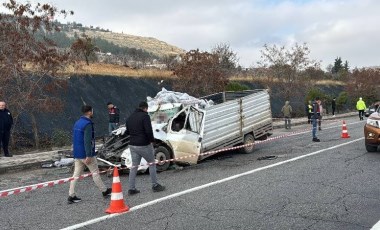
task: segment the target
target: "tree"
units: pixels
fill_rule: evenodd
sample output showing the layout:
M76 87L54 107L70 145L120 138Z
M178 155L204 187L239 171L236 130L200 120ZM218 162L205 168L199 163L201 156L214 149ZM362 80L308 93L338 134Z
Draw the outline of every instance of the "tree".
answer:
M181 63L176 66L175 72L176 80L173 86L175 90L180 91L186 92L194 96L203 96L207 94L219 92L223 91L228 83L228 72L224 69L219 60L219 55L213 54L206 52L201 52L197 49L198 50L192 50L183 55Z
M331 74L332 73L334 78L344 81L346 81L348 76L349 70L349 64L347 60L346 60L344 64L341 58L342 57L337 57L334 62L334 64L331 70Z
M299 89L306 89L308 81L305 71L313 68L319 71L320 67L320 62L309 59L310 50L305 42L303 45L296 44L288 50L285 46L277 47L276 45L270 46L266 44L261 52L261 59L258 63L259 67L258 70L258 74L266 77L267 87L270 88L276 85L279 87L279 93L285 100L289 100L290 97L301 96L306 93Z
M57 112L64 106L57 95L57 92L65 87L66 83L65 79L57 77L57 72L65 67L70 61L70 57L68 53L63 50L59 50L55 44L45 36L39 37L34 35L38 32L44 32L41 34L47 34L52 31L59 31L59 28L50 20L57 15L64 15L73 14L73 12L60 11L50 4L42 4L38 3L33 6L29 3L24 4L20 4L13 0L11 0L0 5L0 12L12 12L9 14L0 14L0 98L6 101L13 112L16 127L12 130L18 130L18 121L20 114L26 114L30 115L32 123L32 127L35 138L35 142L37 147L39 142L38 135L38 128L36 123L35 114L39 112Z
M341 57L337 57L334 62L333 68L332 69L332 73L335 74L339 73L341 70L342 68L343 70L343 66L342 62L343 63L341 59Z
M346 85L346 90L350 96L353 103L357 101L359 97L363 97L366 101L368 105L369 104L379 99L380 99L380 95L379 90L378 81L380 78L380 70L374 69L367 69L363 68L361 69L354 69L349 77L350 79Z
M346 72L349 72L349 64L347 60L346 60L344 65L343 68Z
M344 106L347 104L348 100L348 93L344 91L342 92L341 92L336 100L336 108L338 113L343 110Z
M85 59L87 65L89 65L89 63L90 59L94 60L96 59L95 52L98 52L99 50L94 41L90 37L85 34L82 34L82 37L76 39L71 46L71 50L79 57L81 57Z
M223 68L227 71L231 72L235 70L238 62L237 54L231 49L229 44L223 43L219 43L221 44L217 44L211 51L211 53L216 55L219 57L219 61L222 67Z

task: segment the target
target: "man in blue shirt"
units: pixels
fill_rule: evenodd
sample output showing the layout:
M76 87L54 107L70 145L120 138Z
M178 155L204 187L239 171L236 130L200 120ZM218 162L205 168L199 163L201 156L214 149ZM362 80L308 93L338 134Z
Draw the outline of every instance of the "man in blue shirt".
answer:
M91 106L86 105L82 107L83 116L74 124L73 133L73 153L75 161L74 162L74 179L70 183L70 187L68 200L68 204L80 202L82 200L76 196L75 191L75 186L79 176L82 174L85 166L89 169L92 174L93 179L95 183L99 189L102 193L104 197L108 197L111 194L112 190L111 188L106 188L100 177L97 162L95 150L95 143L94 124L92 121L93 114L93 110Z

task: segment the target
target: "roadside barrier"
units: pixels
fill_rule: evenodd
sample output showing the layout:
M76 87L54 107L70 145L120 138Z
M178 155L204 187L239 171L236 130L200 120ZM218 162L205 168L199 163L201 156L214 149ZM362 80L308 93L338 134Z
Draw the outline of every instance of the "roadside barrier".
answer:
M258 145L274 141L288 137L295 136L311 132L311 128L306 128L308 129L304 129L292 132L275 137L269 138L265 140L260 141L256 141L253 143L227 148L196 154L189 155L177 158L168 159L163 161L158 161L154 163L148 163L144 165L135 166L129 167L121 167L118 165L113 165L116 167L122 169L129 169L133 167L137 167L155 164L165 163L170 162L179 161L183 159L190 158L196 156L201 156L210 155L222 152L239 149L254 145ZM63 184L71 181L75 179L83 179L91 176L97 173L88 173L82 175L78 177L73 177L46 182L41 183L27 186L0 191L0 198L18 194L31 191L42 188L48 187L52 187L56 185ZM332 120L324 123L328 123L332 124L342 121L340 120ZM106 173L114 169L108 169L103 171L99 171L98 174Z

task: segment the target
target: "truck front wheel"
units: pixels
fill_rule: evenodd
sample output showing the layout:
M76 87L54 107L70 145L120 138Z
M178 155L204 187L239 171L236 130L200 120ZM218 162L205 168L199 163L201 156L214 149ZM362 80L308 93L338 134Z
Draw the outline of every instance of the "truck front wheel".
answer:
M170 162L162 162L170 159L170 154L169 150L165 147L164 146L160 146L155 149L155 159L160 162L156 165L157 171L159 171L159 172L167 170L170 165Z
M255 140L253 135L251 134L246 134L244 138L244 143L242 144L247 145L248 145L241 149L242 153L247 154L252 153L254 149L254 144Z

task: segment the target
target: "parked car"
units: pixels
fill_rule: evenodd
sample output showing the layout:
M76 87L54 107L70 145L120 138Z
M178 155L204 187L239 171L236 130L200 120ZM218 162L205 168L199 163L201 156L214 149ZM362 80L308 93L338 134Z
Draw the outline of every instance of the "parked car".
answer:
M368 117L377 110L380 104L380 102L376 102L374 103L370 106L364 111L366 117Z
M374 152L380 150L379 148L380 144L380 107L378 107L377 110L368 117L366 125L364 126L365 146L367 151L370 152Z

